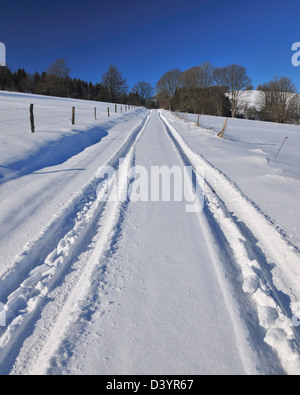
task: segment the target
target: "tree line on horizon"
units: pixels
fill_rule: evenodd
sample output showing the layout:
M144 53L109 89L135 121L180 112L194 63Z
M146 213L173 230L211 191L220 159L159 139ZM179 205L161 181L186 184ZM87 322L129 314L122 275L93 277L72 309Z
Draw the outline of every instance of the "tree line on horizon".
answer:
M156 105L153 99L154 89L147 81L140 81L134 85L133 89L129 93L129 89L126 79L116 66L110 65L108 70L103 74L101 82L96 84L79 79L70 77L71 70L64 59L59 59L51 64L45 72L31 74L20 68L16 72L12 72L8 67L0 67L0 90L4 90L68 98L125 104L152 107Z
M160 106L168 110L206 115L245 118L249 119L282 123L300 123L300 97L293 82L288 77L274 77L271 81L257 87L256 103L250 104L242 100L244 91L253 90L252 81L248 75L245 67L235 64L215 68L209 61L198 66L182 71L177 68L170 70L163 74L156 85L157 95Z
M156 91L147 81L140 81L136 83L130 92L126 79L116 66L110 65L108 69L102 76L101 82L96 84L70 77L71 71L64 59L57 59L45 72L32 74L28 73L22 68L12 73L8 67L0 67L0 90L5 90L79 99L144 106L150 108L163 108L174 111L187 112L196 114L243 118L283 123L300 123L300 97L293 82L287 77L275 77L270 81L257 87L256 103L250 105L242 100L242 93L253 89L252 82L245 67L235 64L224 67L214 67L209 61L183 71L177 68L169 70L162 75L156 85Z

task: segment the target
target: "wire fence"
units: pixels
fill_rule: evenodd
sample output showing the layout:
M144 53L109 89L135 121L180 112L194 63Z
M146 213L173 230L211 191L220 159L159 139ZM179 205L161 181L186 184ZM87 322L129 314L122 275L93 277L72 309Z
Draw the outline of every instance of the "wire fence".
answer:
M0 123L11 123L23 121L25 123L27 122L30 127L31 124L31 132L35 131L35 125L41 125L46 121L52 120L52 123L68 122L75 126L77 120L81 123L85 121L90 122L94 120L112 117L126 113L137 106L130 105L112 104L107 105L102 103L97 106L93 105L84 107L82 106L65 106L67 105L60 106L48 105L50 106L42 105L35 105L15 107L1 106L0 109Z

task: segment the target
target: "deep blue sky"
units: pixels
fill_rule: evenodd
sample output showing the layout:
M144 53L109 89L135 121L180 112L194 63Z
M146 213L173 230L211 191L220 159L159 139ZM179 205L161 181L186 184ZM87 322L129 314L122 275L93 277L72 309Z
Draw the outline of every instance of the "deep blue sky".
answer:
M145 80L155 85L162 74L168 70L177 67L184 70L210 60L215 66L225 66L231 63L241 64L246 67L255 87L260 83L268 82L274 75L291 77L300 91L300 67L296 68L291 64L292 53L291 49L293 42L300 42L300 0L254 0L250 1L238 0L109 0L105 1L51 0L16 0L2 2L0 9L0 42L5 43L7 51L7 64L13 70L24 67L27 72L43 71L58 58L65 58L72 71L72 76L96 83L101 81L102 74L107 70L110 64L117 65L128 81L130 88L138 81Z

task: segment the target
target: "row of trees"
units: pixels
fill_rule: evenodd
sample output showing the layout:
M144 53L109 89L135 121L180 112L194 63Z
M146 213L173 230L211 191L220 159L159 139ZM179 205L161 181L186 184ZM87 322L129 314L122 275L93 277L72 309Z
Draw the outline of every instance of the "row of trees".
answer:
M20 69L15 72L11 72L8 67L0 67L0 90L6 90L80 99L129 104L154 108L158 106L169 109L210 115L240 117L244 117L266 121L283 122L300 122L300 99L294 84L288 77L275 77L269 82L258 86L257 104L251 107L241 101L243 91L252 90L252 82L243 66L232 64L226 67L215 67L208 62L181 72L178 68L167 71L157 82L155 97L153 87L147 82L141 81L136 84L130 92L126 79L116 66L111 65L103 75L100 83L95 84L70 77L71 71L64 59L59 59L51 65L44 73L27 74L24 69Z
M206 62L201 65L194 67L182 72L178 69L174 69L167 72L161 77L157 84L157 93L162 105L170 109L178 109L181 111L190 111L197 113L212 115L227 115L230 111L233 117L237 116L238 104L241 91L247 89L252 89L251 80L248 76L245 68L239 65L233 64L223 68L215 68L210 62Z
M156 88L161 107L168 109L210 115L240 117L244 117L266 121L282 122L294 122L299 123L300 119L300 96L297 94L295 85L289 78L283 77L280 78L276 77L271 81L257 87L259 93L255 105L251 107L242 103L243 91L253 90L252 82L244 67L236 64L232 64L226 67L220 68L215 68L210 62L205 62L199 66L193 67L183 72L179 69L173 69L166 72L158 81Z
M23 69L19 69L15 72L11 72L8 67L0 67L0 90L4 90L22 92L29 92L37 94L80 99L119 103L135 105L152 106L155 104L151 99L154 93L152 86L145 81L141 81L136 84L130 93L126 80L116 66L110 65L109 69L103 74L101 82L97 84L70 77L71 70L64 59L59 59L51 65L45 72L41 73L29 74Z
M297 93L296 87L290 78L283 77L279 78L275 76L271 81L262 85L258 86L259 96L259 101L260 109L257 113L257 117L262 120L282 123L291 122L295 122L299 124L300 120L300 97Z

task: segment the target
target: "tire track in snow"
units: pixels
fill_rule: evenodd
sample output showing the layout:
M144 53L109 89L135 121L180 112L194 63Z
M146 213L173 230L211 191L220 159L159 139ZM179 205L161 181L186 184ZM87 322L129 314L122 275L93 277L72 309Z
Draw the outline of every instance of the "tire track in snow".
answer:
M196 172L197 166L204 168L205 179L200 174L196 175L198 183L205 184L204 193L209 213L204 213L214 219L214 226L218 225L218 230L212 228L218 242L221 233L227 245L229 254L231 254L240 269L242 276L242 292L249 297L255 307L259 325L263 330L264 342L270 346L277 354L284 370L289 374L299 374L300 370L299 332L292 324L291 316L294 304L300 301L299 288L299 254L268 221L266 217L253 206L250 200L244 197L228 178L203 158L190 149L176 130L161 113L161 118L165 124L167 132L185 163L192 166Z
M93 273L93 286L89 288L87 296L84 297L84 304L82 305L82 312L80 317L67 330L56 352L52 354L51 362L48 364L49 368L46 369L47 374L61 374L61 371L67 374L76 372L79 365L84 367L84 371L94 371L105 367L101 365L101 356L111 355L112 359L116 358L112 356L116 353L116 350L111 350L111 353L106 354L102 347L106 348L102 341L99 343L97 342L96 338L108 337L113 344L112 349L116 343L116 348L120 351L120 356L124 351L122 346L118 346L120 337L126 345L129 340L140 336L135 332L131 325L127 326L127 323L124 325L123 320L125 316L129 323L133 318L131 315L135 310L134 317L138 316L138 320L141 326L139 327L139 334L143 334L142 337L146 342L143 346L141 344L137 347L138 352L141 355L146 352L146 343L150 341L151 344L155 343L155 341L149 339L144 330L142 329L145 316L143 318L144 310L146 306L138 302L136 306L134 296L128 305L128 296L129 287L131 291L129 293L136 289L137 284L127 284L126 273L131 273L129 277L132 277L134 273L143 273L143 279L142 288L144 288L148 296L152 300L154 311L151 312L151 306L146 309L148 312L146 315L148 318L154 313L153 320L161 315L162 322L167 312L167 317L171 318L172 314L166 311L170 309L166 309L167 306L173 298L170 297L174 291L174 296L178 297L178 300L182 299L186 300L187 304L191 302L189 297L186 298L186 292L183 290L185 287L183 285L186 282L185 271L186 269L179 262L177 267L172 265L167 265L170 268L167 270L172 280L170 282L171 285L177 276L176 290L178 285L178 292L161 280L163 275L166 274L165 268L162 271L158 270L160 266L165 267L166 262L163 264L165 257L162 257L161 264L158 256L156 260L158 262L157 268L154 261L150 272L146 269L146 272L140 272L141 268L131 266L131 270L124 263L130 255L134 261L136 257L136 262L141 260L139 259L141 251L143 256L146 253L147 256L147 241L141 249L140 243L142 239L143 241L148 240L148 235L151 245L154 241L152 238L153 223L149 224L147 222L142 221L145 224L144 234L136 239L133 236L128 228L129 223L133 225L139 225L138 227L133 226L133 228L138 228L141 222L135 223L135 217L145 218L142 213L145 209L150 214L152 205L150 207L143 208L141 213L141 207L133 208L133 203L130 204L130 216L126 213L126 205L128 201L124 203L125 207L122 207L121 210L126 215L125 228L123 232L122 214L116 228L115 226L113 237L110 239L110 244L102 256L101 265L104 265L106 271L110 274L107 276L104 274L104 277L98 267ZM149 140L152 133L150 124L144 137L146 139L147 136L148 140L143 140L143 143L138 147L136 152L138 163L147 164L147 169L150 163L155 163L159 156L160 160L165 161L164 163L174 164L173 160L176 159L176 162L182 166L182 161L175 150L175 152L168 136L164 135L164 126L161 120L158 120L157 130L159 131L157 135L153 133L152 138L157 141L157 145L160 144L160 140L158 136L162 135L163 141L161 141L161 145L163 147L154 159L152 155L146 158L141 154L145 147L148 147ZM211 237L208 226L207 227L205 219L201 223L199 228L199 223L197 223L197 216L195 222L193 221L196 226L195 231L202 235L203 230L203 245L204 246L205 255L215 268L215 259L219 260L212 246ZM198 345L197 337L202 337L202 329L196 324L192 324L194 314L189 316L187 312L191 307L187 305L185 306L183 304L179 314L177 303L175 300L174 309L177 310L177 314L174 314L174 317L177 317L178 314L178 321L180 322L184 316L186 320L188 316L191 318L191 323L186 325L191 325L195 331L193 340L191 344L195 342L195 346ZM109 321L111 321L114 327L121 326L121 337L120 334L111 333L110 337L110 324L108 328L105 325L100 329L102 324L102 315L108 313L111 310L110 303L116 307L112 308L114 310L113 316L110 317ZM169 344L168 335L166 337L162 336L163 340L163 349L173 349L172 345L174 346L174 350L177 350L178 344L183 344L187 334L179 331L177 340L174 339L174 344ZM243 340L246 339L246 336L243 336L244 332L237 333L236 326L239 331L239 320L237 325L235 325L236 320L232 320L233 327L235 327L234 334L229 335L233 343L235 344L236 334L241 336L236 336L239 339L239 351L242 355L244 343L248 343ZM127 354L127 358L123 360L123 369L120 362L114 362L115 366L120 366L121 371L125 368L127 370L133 369L134 363L128 354L129 348L125 354ZM149 285L152 290L154 284L150 285L155 278L156 285L159 289L166 289L169 290L166 292L162 300L162 303L157 304L160 292L156 292L148 294L149 291ZM252 363L249 363L248 354L244 352L243 364L247 372L256 372L255 369L248 369L253 367ZM165 218L164 215L152 215L158 219L157 221L153 220L157 228L160 228L161 219L164 223L169 223L165 219L170 216L168 215ZM171 208L165 206L166 211L171 210L176 215L171 216L178 219L175 219L175 223L179 220L182 213L174 211L180 207L179 206ZM123 294L119 303L113 298L113 289L117 290L118 295L120 291ZM160 338L160 324L159 327L153 326L153 331L151 330L155 338ZM213 343L215 339L216 342L219 335L221 338L219 339L222 345L223 335L221 333L224 332L221 330L218 335L212 339L210 336L207 341ZM121 245L116 246L121 249L119 252L115 247L116 239L123 233L121 241ZM201 317L201 314L197 307L201 298L194 299L192 303ZM167 246L169 241L166 234L166 243L164 241L161 247L167 250L169 248ZM107 258L112 258L117 251L117 255L113 261L113 265L111 263L107 263ZM233 310L230 304L230 298L226 298L226 306L229 307L229 310ZM223 278L220 278L217 272L219 282L221 283L222 290L227 287L222 287L224 284ZM192 348L195 353L190 357L197 359L197 352ZM210 314L214 315L215 306L211 307ZM184 352L185 347L182 347L181 351L178 349L178 354ZM96 359L94 353L100 356L100 360ZM149 147L149 152L153 152L153 146ZM222 300L221 305L225 307L225 311L228 312ZM166 212L161 206L162 212L159 213L162 214ZM220 292L221 295L220 301L223 299L222 296L223 292ZM230 322L230 319L226 317L226 322ZM136 362L140 366L139 357ZM186 217L184 213L183 217L185 217L184 223L188 226L185 221ZM130 236L126 237L127 229ZM176 255L173 256L173 259L170 257L171 263ZM215 276L215 270L213 268L213 276ZM153 361L149 354L149 361ZM162 152L166 154L165 160ZM111 275L113 274L114 280L112 281ZM164 301L169 300L165 306ZM108 319L104 317L103 323ZM150 323L149 321L146 326L148 328ZM87 346L92 344L92 349ZM146 160L141 162L142 157ZM158 239L164 240L163 236ZM196 273L198 268L196 262ZM135 295L139 297L140 292ZM240 364L240 359L238 358L238 364ZM187 271L190 272L190 268L187 268ZM213 284L215 284L215 277L214 277ZM127 337L130 331L130 338ZM218 357L219 355L218 350L216 350ZM194 261L198 261L197 256ZM190 287L188 292L192 292ZM235 317L235 311L233 311L233 315ZM170 322L170 328L172 327L172 323ZM132 355L133 350L131 350L130 355ZM122 301L123 305L118 304ZM123 327L124 327L124 337L123 336ZM178 213L179 219L175 213ZM182 273L178 275L173 273ZM171 161L169 153L171 153ZM207 247L209 252L206 252ZM119 261L118 257L122 258ZM198 283L199 288L202 288ZM141 361L141 366L144 363ZM141 315L136 312L139 311ZM154 349L157 347L153 345ZM164 285L161 287L159 284ZM190 186L187 186L189 190ZM160 229L157 229L159 233ZM148 265L142 265L143 267ZM117 320L120 317L120 321ZM173 360L171 364L173 366ZM152 362L150 362L149 368ZM149 284L147 285L149 279ZM115 281L118 278L117 282ZM36 373L36 370L33 370ZM98 320L96 318L98 316Z
M65 300L58 317L51 316L51 320L56 320L54 326L48 335L48 339L43 339L46 347L38 352L43 354L41 366L46 366L48 358L56 347L68 324L80 311L78 303L84 296L86 289L89 285L89 278L93 269L97 264L99 256L103 253L106 245L113 236L114 228L118 222L122 202L107 202L100 199L116 184L117 174L104 182L97 198L96 191L99 180L96 176L78 195L75 200L70 203L70 207L46 230L32 248L23 252L22 271L18 271L19 261L12 265L12 269L1 280L6 287L1 289L3 300L7 300L5 307L7 314L7 326L0 334L0 372L8 375L26 338L31 335L34 326L40 317L42 310L47 304L49 294L64 278L76 258L88 248L95 234L100 231L100 236L91 255L68 296ZM133 131L123 145L105 166L112 166L119 174L119 158L127 158L129 167L132 161L134 148L149 119L148 114ZM119 177L123 188L127 186L127 179L121 173Z

